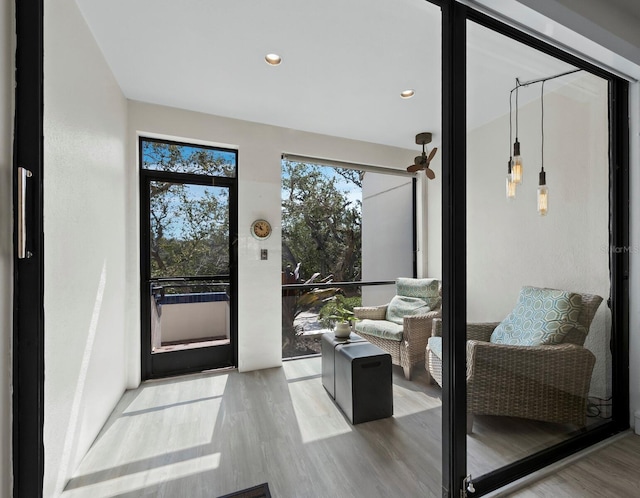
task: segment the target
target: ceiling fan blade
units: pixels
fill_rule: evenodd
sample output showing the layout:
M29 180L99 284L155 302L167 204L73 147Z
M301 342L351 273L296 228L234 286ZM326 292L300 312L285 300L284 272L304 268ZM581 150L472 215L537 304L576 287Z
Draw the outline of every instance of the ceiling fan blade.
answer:
M423 165L415 164L414 164L407 167L407 171L410 172L414 172L419 171L423 169Z
M438 149L436 148L438 147L434 147L431 151L427 159L427 163L429 163L435 155Z
M428 167L425 169L425 173L427 177L431 180L435 179L435 172Z

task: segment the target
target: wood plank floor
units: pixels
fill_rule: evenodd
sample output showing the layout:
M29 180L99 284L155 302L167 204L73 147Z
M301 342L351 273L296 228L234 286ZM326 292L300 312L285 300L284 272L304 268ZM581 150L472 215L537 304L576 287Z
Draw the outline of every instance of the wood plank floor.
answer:
M576 461L562 467L551 474L516 490L495 494L494 496L522 498L550 497L557 498L628 498L637 497L640 493L640 436L627 432L614 442L592 452Z
M62 498L92 497L215 497L268 481L273 497L285 498L294 497L441 497L441 391L427 382L425 373L418 369L413 381L405 381L400 368L394 367L394 417L352 426L343 415L322 387L320 357L285 362L283 367L240 374L236 371L213 372L144 383L140 388L126 392L66 488ZM477 417L473 435L468 438L470 473L477 476L567 437L569 433L567 427L496 417Z

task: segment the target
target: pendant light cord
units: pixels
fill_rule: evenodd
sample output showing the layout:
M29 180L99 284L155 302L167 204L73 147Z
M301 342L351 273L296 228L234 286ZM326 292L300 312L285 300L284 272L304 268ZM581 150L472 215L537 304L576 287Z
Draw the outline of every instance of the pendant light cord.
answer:
M517 78L516 77L516 81L517 85L515 90L516 92L516 97L515 124L516 130L515 134L516 142L518 141L518 102L519 88L520 84Z
M509 142L508 146L509 150L509 156L511 157L512 132L512 119L513 121L512 112L512 101L513 89L510 93L509 104L509 117L510 115L509 124Z
M544 86L545 82L543 79L541 86L541 165L543 171L544 169Z

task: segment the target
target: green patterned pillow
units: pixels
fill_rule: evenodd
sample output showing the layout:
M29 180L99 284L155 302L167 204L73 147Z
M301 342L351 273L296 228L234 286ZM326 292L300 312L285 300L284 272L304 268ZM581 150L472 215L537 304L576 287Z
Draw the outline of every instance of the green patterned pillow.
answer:
M562 343L565 336L574 328L585 328L578 323L582 308L582 296L568 291L530 287L523 287L521 291L515 308L498 326L491 335L490 342L498 344L533 346Z
M410 315L424 314L430 311L430 308L424 300L419 298L395 295L387 307L386 320L398 324L403 325L403 317Z
M436 309L440 307L441 298L440 293L440 281L436 279L429 279L425 278L421 279L401 277L396 280L396 294L400 296L413 297L423 299L431 309Z

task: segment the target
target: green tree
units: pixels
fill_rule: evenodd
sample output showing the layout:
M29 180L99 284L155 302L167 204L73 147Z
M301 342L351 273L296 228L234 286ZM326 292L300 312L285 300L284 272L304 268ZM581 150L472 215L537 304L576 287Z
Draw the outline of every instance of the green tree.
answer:
M150 184L150 219L151 275L155 277L228 274L229 269L229 202L227 189L220 187L175 183L153 180ZM214 176L235 176L235 166L227 152L190 146L149 141L144 141L142 149L144 167L148 169L184 173L204 174Z
M335 170L314 165L285 161L283 165L282 186L282 256L283 283L302 283L356 281L360 280L361 258L361 202L349 199L349 192L339 188L338 178L345 180L357 190L362 189L360 172L352 170ZM283 294L283 350L286 355L305 354L304 347L300 347L294 324L295 318L300 312L311 309L319 309L330 299L343 291L337 288L316 288L307 290L287 289Z
M356 281L360 279L361 269L361 201L353 202L346 193L338 188L335 175L326 174L320 166L284 161L283 168L282 227L283 247L283 272L288 267L293 268L300 264L301 279L310 278L312 274L318 272L325 277L333 275L333 281ZM344 170L350 173L340 175L349 180L355 187L359 187L359 174L350 170Z

